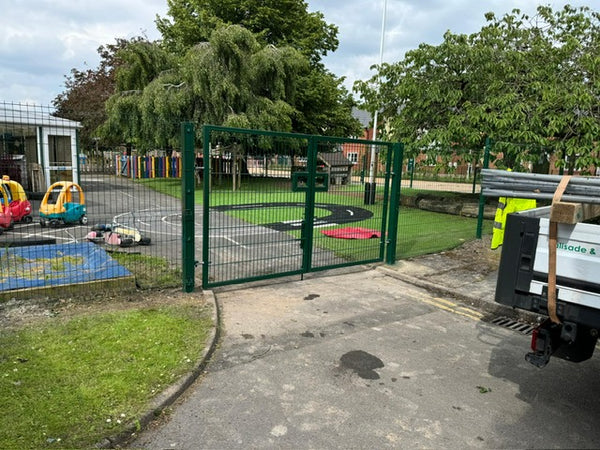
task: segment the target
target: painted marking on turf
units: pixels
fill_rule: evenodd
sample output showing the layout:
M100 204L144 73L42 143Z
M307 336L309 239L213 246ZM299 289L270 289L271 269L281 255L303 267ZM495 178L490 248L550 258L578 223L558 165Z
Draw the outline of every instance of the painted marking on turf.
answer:
M337 225L339 224L333 223L327 223L319 225L314 225L313 229L314 228L321 228L333 226Z
M298 227L302 226L302 220L290 220L286 221L284 221L280 222L294 227Z

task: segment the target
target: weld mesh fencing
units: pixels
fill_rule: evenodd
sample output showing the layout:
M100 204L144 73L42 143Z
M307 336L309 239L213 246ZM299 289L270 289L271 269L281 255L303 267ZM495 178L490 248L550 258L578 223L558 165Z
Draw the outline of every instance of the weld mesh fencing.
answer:
M479 152L451 149L431 149L416 156L404 158L402 173L401 205L398 226L397 258L408 258L448 250L476 238L478 223L481 186L481 169L484 165L485 147ZM496 203L488 200L482 210L483 234L490 234L492 221Z
M376 201L372 204L365 204L365 189L361 179L362 168L357 169L353 155L369 153L372 145L353 140L209 127L204 128L205 151L202 162L204 216L203 287L282 276L382 260L385 240L387 180L384 176L376 190ZM356 232L358 227L368 234L364 239L344 239L340 234ZM389 172L385 160L377 166L384 173ZM381 144L378 153L386 157L386 144ZM326 235L331 231L339 233L336 237Z
M57 117L53 108L0 102L0 175L9 177L0 190L0 297L51 293L40 289L52 288L59 295L65 295L67 285L87 295L134 287L151 288L180 287L182 283L182 209L181 200L183 165L180 149L139 152L133 147L105 146L101 140L89 138L82 144L80 123ZM381 260L393 236L389 235L387 192L389 186L391 145L346 139L255 132L250 130L222 133L213 128L208 158L195 147L196 215L196 260L202 260L203 286L233 280L266 278L283 273L296 274ZM398 259L445 250L474 237L476 201L479 191L479 155L465 165L446 155L433 165L432 159L404 159L402 171L402 191L396 250ZM367 239L332 238L322 231L360 227L373 235ZM61 201L58 187L44 200L47 189L55 182L80 184L82 194L69 184ZM16 208L21 195L10 183L19 182L30 205L30 212ZM57 212L55 204L78 204L81 211ZM317 177L311 196L307 199L307 175ZM319 156L330 153L344 156L339 167L332 155L327 163ZM373 202L365 201L372 181L375 185ZM323 174L327 174L327 189L321 189ZM209 240L202 235L210 228L210 245L202 248ZM205 219L202 202L211 206ZM310 230L302 226L307 220L314 224ZM42 215L42 206L55 205ZM209 190L202 188L208 175Z
M148 288L181 287L181 179L173 172L154 170L146 177L125 168L137 168L138 161L147 155L128 154L125 148L100 149L98 145L85 148L79 146L80 123L56 117L53 108L0 102L0 172L11 180L3 182L0 194L0 295L5 298L12 296L63 295L68 291L89 295L135 287ZM23 188L24 198L10 188L11 182L18 182ZM167 166L166 155L158 153L152 156ZM22 208L28 201L31 209L27 212Z

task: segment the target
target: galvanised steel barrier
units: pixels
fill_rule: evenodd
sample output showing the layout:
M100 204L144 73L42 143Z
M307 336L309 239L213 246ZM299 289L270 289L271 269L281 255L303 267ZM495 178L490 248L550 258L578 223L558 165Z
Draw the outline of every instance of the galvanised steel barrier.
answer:
M204 126L202 132L203 154L196 159L197 175L202 187L202 229L202 288L273 278L386 260L389 264L395 262L397 220L399 204L402 152L401 144L210 126ZM372 158L378 177L365 183L364 174L355 167L364 154ZM184 207L184 215L193 209L189 205ZM184 154L184 173L187 160ZM193 265L191 258L185 265Z

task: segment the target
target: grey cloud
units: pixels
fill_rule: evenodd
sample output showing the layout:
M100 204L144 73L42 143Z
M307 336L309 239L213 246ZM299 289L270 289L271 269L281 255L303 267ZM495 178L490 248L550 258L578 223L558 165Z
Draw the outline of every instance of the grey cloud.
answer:
M47 104L64 89L64 76L69 74L72 68L83 70L89 67L96 67L99 61L97 50L99 46L115 42L115 37L128 38L145 33L151 40L159 37L154 25L155 15L167 12L166 0L105 0L87 1L59 0L28 0L27 2L13 1L2 9L2 21L4 25L0 29L0 53L2 86L0 90L0 100L36 100L40 103Z
M154 22L156 15L166 16L167 0L30 0L24 1L4 0L2 10L2 25L0 29L0 100L35 100L46 105L64 89L64 78L73 67L83 71L86 67L96 67L98 63L97 48L101 45L112 43L116 37L129 38L145 32L151 40L159 38ZM384 61L389 62L399 61L407 50L415 48L422 42L440 44L447 29L455 33L471 33L479 30L484 24L484 12L493 11L499 17L517 7L532 14L538 1L534 0L388 0ZM358 79L368 79L373 74L368 67L378 63L383 0L308 0L309 10L323 12L327 21L338 26L340 43L338 50L324 59L325 64L335 75L347 77L346 86L351 90L353 82ZM581 0L574 0L568 2L575 6L592 2ZM564 2L551 2L555 9L562 8Z

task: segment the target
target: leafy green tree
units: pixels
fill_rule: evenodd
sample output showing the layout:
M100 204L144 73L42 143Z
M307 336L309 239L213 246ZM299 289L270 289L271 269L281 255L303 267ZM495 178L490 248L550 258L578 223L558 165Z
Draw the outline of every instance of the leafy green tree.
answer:
M80 141L83 149L95 148L97 136L97 129L106 119L104 105L106 101L115 91L115 68L119 66L119 61L116 56L117 52L131 44L135 44L145 41L144 37L136 37L129 40L121 39L116 39L115 44L108 44L98 48L98 53L100 57L100 62L98 68L81 71L76 69L72 69L70 75L65 77L65 90L52 101L58 116L77 121L82 122L82 129L80 135Z
M536 16L530 17L516 10L498 20L493 13L486 14L487 24L477 34L457 35L447 32L442 43L436 46L424 44L406 54L402 61L383 65L371 80L357 82L355 86L370 109L381 108L395 139L402 139L411 153L439 151L443 148L477 156L486 136L502 142L500 166L514 167L547 158L549 153L556 153L562 165L568 164L569 168L594 166L600 163L596 141L600 127L599 93L600 63L598 47L599 14L588 9L566 6L556 13L549 7L538 7Z
M111 73L102 69L98 70L90 69L83 71L72 69L71 74L65 77L66 91L58 95L52 102L58 116L79 122L83 125L80 134L80 144L84 149L95 148L95 129L105 120L104 103L112 93L114 85L114 80Z
M572 173L573 169L600 165L598 142L600 131L600 13L584 8L576 9L566 5L562 10L554 13L549 7L539 8L539 12L547 25L546 29L553 44L553 52L547 58L553 56L554 82L552 88L547 90L545 100L541 105L540 111L547 120L547 128L551 139L555 142L562 157L559 163Z
M169 0L169 18L157 18L157 27L162 33L165 47L179 53L201 42L208 41L213 31L225 24L241 25L255 34L259 43L273 45L279 48L292 47L308 58L310 65L310 70L297 73L298 80L294 98L288 97L287 101L295 110L292 120L292 129L297 132L345 136L359 134L361 124L350 114L355 101L343 86L343 80L325 69L320 61L324 55L337 49L339 43L337 37L338 30L336 26L326 23L321 12L308 12L306 3L302 0L269 0L258 2L251 0Z
M115 90L121 92L131 90L142 90L164 70L169 70L175 64L175 59L173 55L166 51L159 44L146 41L136 41L130 43L119 50L118 57L121 63L118 68L115 74Z
M314 70L298 80L298 92L296 96L295 106L298 110L293 119L293 129L304 133L347 137L353 135L360 135L361 125L351 114L352 108L356 103L342 83L343 79L338 77L327 71L318 71Z
M238 127L291 131L293 117L297 111L289 104L295 97L297 76L309 70L309 64L305 57L296 50L289 47L279 48L259 43L251 32L240 26L224 26L214 31L209 42L199 44L189 49L182 58L156 60L170 63L153 72L155 77L141 89L131 89L136 84L123 83L120 90L107 101L108 119L102 128L106 135L117 134L140 149L175 146L179 135L179 123L184 120ZM147 54L160 55L163 51L156 43L152 51L148 46L129 48L119 54L124 61L116 74L117 79L136 80L128 75L140 72L140 61L145 61L135 49Z
M337 28L325 22L321 13L309 13L303 0L268 1L264 2L240 1L169 0L170 19L157 17L157 26L163 34L163 41L153 42L141 38L118 42L118 46L108 47L99 69L78 75L56 101L64 109L76 105L68 117L77 120L84 115L95 115L98 119L89 125L88 137L101 136L105 143L127 143L140 149L169 148L175 145L179 137L179 121L192 119L199 124L207 123L346 136L359 133L360 125L350 114L355 101L342 85L342 80L326 70L320 62L321 57L338 46ZM103 95L94 96L96 75L106 75Z
M100 134L105 138L120 137L120 143L128 143L144 149L153 148L168 148L170 143L165 134L171 135L163 123L150 124L148 119L157 115L156 111L161 111L161 105L151 104L147 101L143 102L143 92L155 79L163 77L163 73L168 75L177 64L177 59L171 54L163 49L159 43L146 41L135 41L119 49L116 55L119 64L114 74L114 94L104 102L107 113L105 122L99 129Z
M290 46L295 48L315 63L330 51L334 51L338 48L337 27L326 23L321 12L308 12L306 2L299 0L168 0L169 9L168 14L171 18L157 17L156 24L167 47L178 52L186 50L200 42L208 41L213 31L219 26L234 24L241 25L256 34L259 41L265 44L272 44L279 47Z

